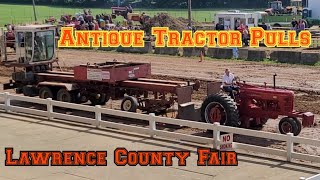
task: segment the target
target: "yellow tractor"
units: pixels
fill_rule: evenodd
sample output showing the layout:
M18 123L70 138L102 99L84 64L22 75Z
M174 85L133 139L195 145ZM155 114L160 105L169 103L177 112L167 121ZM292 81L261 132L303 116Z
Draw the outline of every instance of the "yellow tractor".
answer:
M298 14L302 13L303 9L302 2L302 0L291 0L290 2L290 6L287 6L286 9L288 14L295 13L294 10L295 12L294 8L295 10L296 8L296 12Z

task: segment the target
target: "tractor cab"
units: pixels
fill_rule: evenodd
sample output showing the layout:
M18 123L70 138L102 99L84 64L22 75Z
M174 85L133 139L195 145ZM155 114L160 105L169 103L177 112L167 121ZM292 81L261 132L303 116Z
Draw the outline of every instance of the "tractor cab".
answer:
M282 14L284 10L283 6L281 1L271 1L273 2L269 2L268 5L268 9L267 9L264 11L271 15L278 14Z
M271 8L275 10L279 10L283 8L282 3L281 1L272 1L274 2L269 2L269 8Z
M15 51L13 52L7 49L5 45L2 45L1 58L1 64L8 67L26 67L51 64L57 60L56 53L56 42L55 44L56 27L52 25L28 25L24 26L16 26L14 30L15 39L14 40L15 47ZM5 37L1 39L6 39Z
M111 8L112 12L112 19L114 19L118 16L124 16L122 17L127 18L128 11L127 7L113 7Z

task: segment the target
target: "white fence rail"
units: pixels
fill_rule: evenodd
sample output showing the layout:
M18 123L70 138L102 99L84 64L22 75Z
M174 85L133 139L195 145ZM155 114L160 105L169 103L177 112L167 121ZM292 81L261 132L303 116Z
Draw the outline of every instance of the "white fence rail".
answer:
M308 178L302 177L301 176L300 180L320 180L320 174L313 176Z
M214 149L219 149L220 143L220 132L225 132L242 135L286 142L286 149L283 150L241 143L233 142L233 148L238 149L262 153L284 157L290 162L293 159L303 160L320 163L320 156L298 153L293 150L294 143L309 145L320 147L320 140L297 137L290 133L286 135L252 130L222 126L217 123L215 124L211 124L161 117L155 117L153 114L147 115L136 113L132 113L102 108L99 105L94 107L90 106L66 103L64 102L54 101L50 99L43 99L20 96L7 93L1 93L0 98L4 98L4 104L0 104L0 109L3 109L7 112L18 112L30 114L47 117L50 121L54 118L64 120L83 123L95 126L98 128L114 128L142 134L147 134L152 137L156 136L188 141L205 144L212 145ZM213 130L213 138L204 137L160 130L156 129L156 123L163 123L177 125L206 130ZM102 116L103 114L128 118L138 119L149 123L149 127L138 127L134 125L127 125L114 122L102 121ZM88 118L54 112L52 107L59 107L84 111L95 113L95 118ZM46 105L46 110L39 110L10 105L12 100L27 102L38 104Z

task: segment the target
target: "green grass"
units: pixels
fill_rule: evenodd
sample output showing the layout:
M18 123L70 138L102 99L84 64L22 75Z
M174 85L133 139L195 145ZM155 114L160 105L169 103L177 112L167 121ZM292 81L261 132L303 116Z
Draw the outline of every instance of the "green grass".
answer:
M18 23L33 22L34 20L33 13L33 9L31 5L20 5L0 4L0 27L7 23ZM83 12L83 9L79 8L62 7L46 6L37 6L36 8L38 21L43 21L47 18L51 16L58 18L63 14L69 14L73 15L78 12ZM169 13L172 17L182 17L187 18L188 16L187 10L161 9L150 9L146 10L138 9L133 10L138 13L144 12L152 16L160 12L165 12ZM219 10L208 10L210 9L203 10L199 10L195 9L193 12L193 16L194 20L204 22L204 21L211 22L213 21L213 15ZM100 8L91 8L93 14L104 13L111 14L111 8L106 9Z
M320 62L318 62L313 66L320 66Z
M20 5L4 4L0 4L0 27L7 23L15 23L13 24L22 23L29 23L34 21L33 13L33 9L31 5ZM63 14L71 14L73 15L78 12L82 12L84 10L81 8L64 7L46 6L36 6L37 16L38 21L43 22L47 18L51 16L58 18ZM227 9L193 9L192 14L194 20L201 22L212 22L214 15L217 11L222 11ZM165 12L169 13L172 17L182 17L187 18L188 14L187 9L134 9L134 11L140 13L144 12L152 16L160 12ZM110 14L112 9L108 8L91 8L92 12L95 14L101 13L105 13ZM255 9L250 11L255 11L259 9Z
M34 22L33 10L32 5L22 5L4 4L0 4L0 28L5 24L10 23L16 24L23 23L29 23ZM36 6L36 9L38 22L44 22L44 20L51 16L58 18L63 14L69 14L73 15L78 12L82 12L84 10L81 8L64 7L48 6ZM228 9L192 9L192 16L195 21L202 22L212 22L215 13L219 11L223 11ZM169 13L172 17L182 17L187 18L188 14L187 9L134 9L135 12L140 13L144 12L152 16L160 12L165 12ZM291 21L292 16L273 16L268 18L267 22L282 22ZM102 13L111 14L111 9L109 8L90 8L94 14ZM248 10L240 9L238 10L245 11L263 11L263 9L254 9ZM121 18L116 19L121 21Z

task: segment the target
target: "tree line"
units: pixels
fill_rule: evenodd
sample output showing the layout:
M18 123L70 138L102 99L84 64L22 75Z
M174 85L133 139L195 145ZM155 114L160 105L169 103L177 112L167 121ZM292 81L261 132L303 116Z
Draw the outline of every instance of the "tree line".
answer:
M268 0L192 0L192 8L266 8L268 5ZM50 5L59 6L80 7L94 7L107 8L118 5L118 0L35 0L36 5ZM176 8L174 9L183 8L187 8L187 4L188 0L120 0L121 6L126 6L130 4L135 8ZM28 4L32 5L32 0L0 0L0 3L21 4ZM290 4L290 0L283 0L284 7Z

